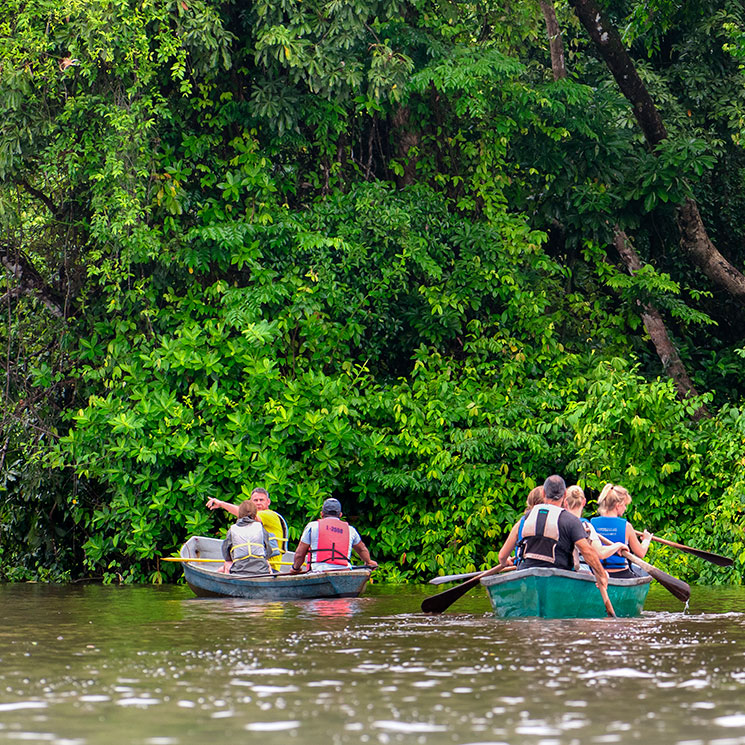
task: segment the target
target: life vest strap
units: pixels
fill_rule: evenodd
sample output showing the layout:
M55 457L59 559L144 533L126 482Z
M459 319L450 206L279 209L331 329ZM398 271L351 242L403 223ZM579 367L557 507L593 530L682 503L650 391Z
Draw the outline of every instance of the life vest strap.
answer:
M309 549L308 552L311 556L314 554L324 553L331 554L329 558L321 559L315 558L320 563L335 563L334 560L340 559L346 562L350 561L345 552L337 550L334 543L330 548L313 549Z
M248 547L248 553L244 556L239 557L237 560L241 560L249 558L267 558L265 555L263 543L258 543L250 541L244 543L233 545L230 550L232 556L237 549ZM258 554L253 553L253 548L254 546L262 548L262 553Z

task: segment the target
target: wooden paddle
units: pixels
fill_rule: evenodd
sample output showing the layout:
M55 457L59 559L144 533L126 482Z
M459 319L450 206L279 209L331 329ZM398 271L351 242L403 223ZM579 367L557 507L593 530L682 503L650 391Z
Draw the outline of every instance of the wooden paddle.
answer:
M664 572L638 557L627 550L621 550L618 553L632 563L646 570L649 575L651 576L677 598L683 602L687 602L690 597L690 587L687 583ZM599 535L602 542L609 546L612 542L604 536ZM611 578L613 574L608 574Z
M438 585L450 582L459 581L469 579L481 573L482 570L461 574L439 576L429 580L430 584ZM517 569L517 566L507 566L502 571L504 572Z
M599 590L605 606L608 617L616 618L616 614L610 599L607 591L607 587L603 587L598 584L596 584Z
M732 566L734 562L733 559L711 552L698 549L657 537L653 535L652 540L671 547L678 549L696 556L719 566L726 567ZM641 531L635 531L640 538L642 535Z
M162 561L177 562L211 562L224 563L224 559L200 558L193 558L171 557L161 557L160 560ZM290 561L282 561L280 565L286 566L290 566L294 563Z
M460 574L438 576L431 579L428 583L436 585L451 582L460 581L472 578L481 572L482 570L473 572Z
M657 581L677 598L683 602L687 602L690 597L690 587L687 583L664 572L636 556L629 551L622 551L619 553L631 562L645 569L649 575L653 577Z
M421 610L426 613L442 613L455 602L473 588L478 585L481 578L501 572L506 567L502 563L495 567L478 573L467 581L425 599L421 605Z

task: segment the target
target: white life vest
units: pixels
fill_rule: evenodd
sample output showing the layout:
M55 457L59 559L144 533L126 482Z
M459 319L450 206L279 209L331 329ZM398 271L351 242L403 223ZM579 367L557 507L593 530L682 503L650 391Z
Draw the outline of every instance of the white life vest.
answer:
M559 540L559 518L564 509L556 504L536 504L525 519L522 529L523 550L522 559L533 559L555 564L556 560L555 550Z

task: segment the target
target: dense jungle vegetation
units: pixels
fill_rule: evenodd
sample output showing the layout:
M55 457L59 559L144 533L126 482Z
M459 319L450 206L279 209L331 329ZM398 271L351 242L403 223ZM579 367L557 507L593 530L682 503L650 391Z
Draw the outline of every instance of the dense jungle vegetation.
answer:
M635 497L629 515L636 527L736 558L727 571L662 547L649 554L657 565L687 580L741 583L745 569L745 367L745 11L740 0L249 0L5 0L0 9L0 338L4 370L0 432L0 578L56 580L99 577L107 581L174 581L182 570L159 562L191 534L222 535L229 517L206 510L208 497L237 501L261 484L291 524L293 540L327 496L337 496L391 582L491 566L530 489L554 471L585 487L591 502L606 481L624 484Z

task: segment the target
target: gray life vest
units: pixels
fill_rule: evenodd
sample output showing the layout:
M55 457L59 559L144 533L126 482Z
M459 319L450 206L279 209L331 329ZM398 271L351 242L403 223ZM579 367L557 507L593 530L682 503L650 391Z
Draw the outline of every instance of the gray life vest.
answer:
M231 560L237 562L243 559L254 558L267 558L264 543L264 528L260 521L256 520L246 525L234 525L230 528L231 550Z
M559 540L559 517L564 510L561 506L545 503L534 506L526 518L522 528L523 546L522 558L539 560L552 564L556 563L555 550Z

